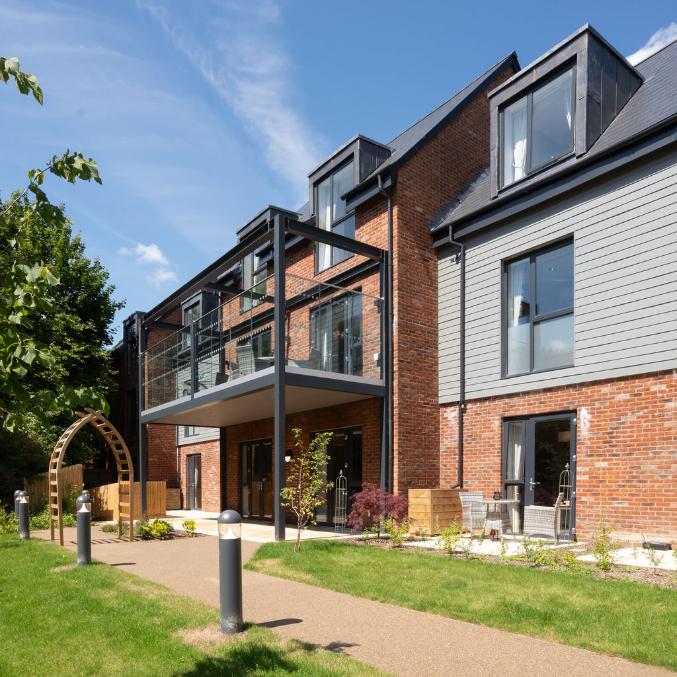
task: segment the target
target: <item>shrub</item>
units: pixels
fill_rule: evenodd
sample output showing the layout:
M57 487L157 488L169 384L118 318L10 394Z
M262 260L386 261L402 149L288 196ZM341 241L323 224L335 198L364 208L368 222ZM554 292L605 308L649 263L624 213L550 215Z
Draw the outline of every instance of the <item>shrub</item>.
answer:
M31 516L30 521L30 530L43 530L49 528L50 511L48 505L45 505L40 512ZM71 527L76 526L77 522L75 517L72 513L63 512L63 525L66 527Z
M596 559L598 568L604 571L609 571L613 562L613 552L618 549L619 543L612 539L613 528L607 527L601 520L598 530L594 533L592 538L593 548L593 553Z
M111 523L106 523L101 526L101 530L105 533L118 533L118 522L113 522ZM129 530L128 524L126 521L122 526L122 534L124 535L128 534Z
M139 522L136 527L136 536L137 536L144 540L150 540L154 538L150 529L150 523L146 520Z
M458 522L454 520L451 524L444 529L440 535L440 543L443 549L449 554L453 554L462 536L462 530Z
M381 526L386 519L392 519L398 524L405 519L407 512L407 501L405 497L392 494L373 484L365 483L362 490L354 495L351 510L347 518L347 523L354 531L367 531L372 530L380 536Z
M7 511L4 508L0 506L0 534L16 534L18 531L18 521L15 514L13 512Z
M554 567L558 565L558 560L554 550L550 548L540 540L534 541L527 537L525 537L522 543L523 555L524 559L535 566L539 566Z
M165 520L156 519L151 522L145 521L138 523L135 534L144 540L151 540L155 539L160 540L166 540L173 537L173 527Z
M393 547L401 547L409 530L409 524L407 520L403 520L398 524L396 520L392 517L387 517L383 523L384 529L390 538Z
M191 537L195 535L196 528L196 524L195 520L191 519L184 519L181 524L187 535Z

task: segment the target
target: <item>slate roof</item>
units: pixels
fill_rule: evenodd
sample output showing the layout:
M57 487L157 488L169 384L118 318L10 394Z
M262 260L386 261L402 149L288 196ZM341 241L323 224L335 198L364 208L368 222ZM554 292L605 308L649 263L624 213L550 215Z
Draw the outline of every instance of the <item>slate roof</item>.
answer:
M581 160L590 161L606 152L626 145L636 137L651 131L677 114L677 40L634 66L644 79L643 83L620 112ZM430 224L430 229L434 231L458 222L490 207L504 204L528 190L534 190L534 184L526 183L523 190L515 190L503 197L491 198L490 187L490 177L486 170L471 185L473 189L465 191L464 199L458 199L441 215ZM561 174L554 172L548 175L548 182L558 179Z
M391 155L358 185L347 194L357 193L363 186L385 170L400 163L413 152L435 132L438 126L459 110L470 100L476 92L484 88L491 80L512 63L517 71L519 68L516 53L512 52L492 66L435 109L398 135L385 145L391 149Z

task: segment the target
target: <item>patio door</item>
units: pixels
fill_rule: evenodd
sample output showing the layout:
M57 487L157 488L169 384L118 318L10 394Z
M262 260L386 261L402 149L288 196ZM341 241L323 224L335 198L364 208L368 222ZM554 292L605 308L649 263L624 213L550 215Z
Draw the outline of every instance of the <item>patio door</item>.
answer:
M575 489L574 485L576 452L575 445L576 417L574 413L566 413L504 420L504 484L506 497L518 499L521 503L511 510L512 527L517 531L521 531L524 505L553 506L560 491L570 494L570 510L562 512L562 537L574 536Z
M325 371L357 375L362 375L362 342L361 297L358 293L345 295L311 311L311 346L313 367Z
M201 510L201 454L193 454L187 456L187 510Z
M242 516L253 519L271 520L273 515L273 476L272 453L272 441L269 439L243 443L241 447L241 457L242 479L241 491L242 499Z
M328 482L335 483L340 472L346 477L347 481L348 502L347 506L349 511L352 496L362 488L362 428L356 427L334 430L328 449L329 458L326 476ZM327 501L317 509L316 518L318 523L333 525L335 505L335 490L333 486L327 493Z

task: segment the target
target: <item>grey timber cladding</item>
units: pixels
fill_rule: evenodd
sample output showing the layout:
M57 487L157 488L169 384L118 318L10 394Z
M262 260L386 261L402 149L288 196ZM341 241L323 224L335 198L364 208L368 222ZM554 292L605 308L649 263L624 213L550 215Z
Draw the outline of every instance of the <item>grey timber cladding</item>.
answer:
M529 212L466 240L466 395L468 399L509 394L543 388L677 368L677 150L673 149L569 196ZM503 261L570 235L574 238L575 367L509 378L501 378L501 274ZM441 403L458 400L459 376L459 268L450 252L444 252L439 261L439 391Z

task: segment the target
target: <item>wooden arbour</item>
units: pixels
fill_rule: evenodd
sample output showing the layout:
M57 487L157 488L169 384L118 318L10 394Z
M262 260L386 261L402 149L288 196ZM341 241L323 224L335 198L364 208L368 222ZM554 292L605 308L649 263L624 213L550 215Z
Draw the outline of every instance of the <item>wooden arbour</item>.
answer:
M127 521L129 526L129 542L133 541L134 536L133 521L133 485L134 477L133 466L128 448L123 438L111 422L99 411L86 407L86 413L75 412L79 418L64 431L54 448L50 459L48 476L49 486L49 509L50 537L53 542L55 533L55 522L59 532L60 545L64 545L63 526L63 499L60 473L64 456L70 443L79 430L89 423L93 425L103 437L115 458L118 474L118 537L122 539L123 529L122 520Z

